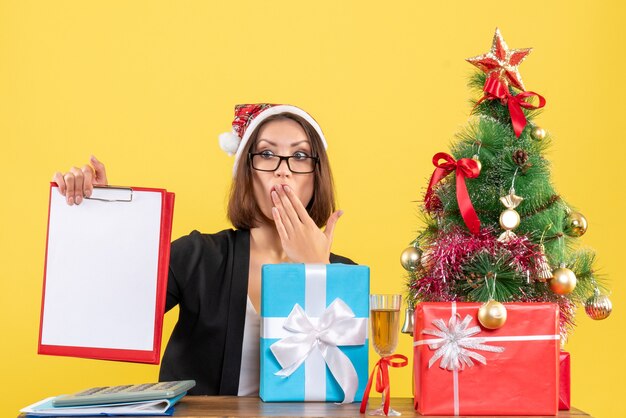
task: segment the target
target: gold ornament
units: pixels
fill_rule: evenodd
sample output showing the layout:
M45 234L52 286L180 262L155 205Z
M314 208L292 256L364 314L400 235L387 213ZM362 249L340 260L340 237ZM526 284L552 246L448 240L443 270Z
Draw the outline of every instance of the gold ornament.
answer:
M499 236L498 240L505 243L516 236L512 231L512 230L518 227L520 222L520 216L514 209L523 201L522 197L515 195L515 191L512 187L508 195L501 197L500 200L507 209L502 212L499 219L500 225L505 231Z
M515 195L515 191L512 187L508 195L501 197L500 200L504 206L510 209L516 208L524 199L525 198Z
M592 297L586 300L585 305L585 311L590 318L596 320L602 320L607 318L611 314L612 310L612 304L608 296L600 293L597 289Z
M478 319L480 323L484 328L491 329L497 329L503 326L507 319L507 310L503 304L492 299L484 304L479 308L478 315Z
M545 254L545 248L542 243L540 247L541 253L540 257L538 261L538 270L539 272L538 277L538 281L545 282L553 277L553 274L551 269L547 258Z
M542 128L538 126L534 126L531 131L531 135L533 139L540 141L545 139L546 135L546 131Z
M577 279L573 271L565 267L562 263L561 266L553 271L552 276L553 276L550 280L550 285L553 292L557 294L562 295L568 294L572 292L576 286Z
M423 253L416 247L410 246L403 251L401 255L401 263L403 268L408 271L415 271L419 267L421 258Z
M570 212L566 219L565 231L569 236L574 237L580 237L586 232L588 224L586 219L581 213L577 212Z
M476 161L478 168L479 172L483 171L482 170L482 165L479 159L479 157L478 155L474 155L472 158L472 160Z

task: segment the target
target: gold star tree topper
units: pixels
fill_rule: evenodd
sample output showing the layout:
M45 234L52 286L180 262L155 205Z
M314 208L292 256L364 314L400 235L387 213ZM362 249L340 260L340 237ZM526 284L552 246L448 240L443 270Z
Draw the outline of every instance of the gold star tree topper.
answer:
M525 91L521 76L519 72L518 67L532 50L532 48L514 49L509 49L497 27L495 33L493 40L491 50L485 54L466 59L470 63L474 65L487 74L489 78L496 77L503 82L506 86L511 85L520 90Z

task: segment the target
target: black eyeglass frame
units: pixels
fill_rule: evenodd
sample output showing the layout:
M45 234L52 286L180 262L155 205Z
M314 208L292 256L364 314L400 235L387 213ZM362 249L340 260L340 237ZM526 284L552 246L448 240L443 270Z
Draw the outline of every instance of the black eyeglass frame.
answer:
M314 160L314 164L312 170L304 172L302 171L296 171L291 168L289 160L293 158L302 158L294 155L291 156L271 155L271 157L278 157L279 161L275 169L271 170L257 169L259 168L254 167L253 161L253 157L259 155L263 155L263 152L257 153L253 153L248 153L248 158L250 165L254 170L266 172L275 172L281 165L282 161L286 161L287 166L290 171L295 174L309 174L314 172L316 168L319 163L319 157L315 156L308 156L304 158Z

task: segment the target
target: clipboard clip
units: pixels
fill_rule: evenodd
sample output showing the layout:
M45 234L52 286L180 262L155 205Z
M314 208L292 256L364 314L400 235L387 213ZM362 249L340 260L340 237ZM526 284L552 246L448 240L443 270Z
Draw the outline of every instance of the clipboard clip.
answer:
M96 186L93 190L91 197L85 197L84 199L106 202L132 202L133 198L133 192L132 188L127 187L113 186ZM107 191L104 193L98 193L98 190Z

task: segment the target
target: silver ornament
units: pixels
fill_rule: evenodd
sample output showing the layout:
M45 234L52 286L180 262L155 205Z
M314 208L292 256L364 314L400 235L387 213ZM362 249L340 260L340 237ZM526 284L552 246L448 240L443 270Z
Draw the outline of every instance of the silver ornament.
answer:
M420 249L413 246L407 248L402 252L401 257L401 263L404 269L408 271L415 271L419 267L422 255L422 253Z
M411 306L407 306L405 312L405 320L401 330L401 332L405 334L410 334L408 335L413 336L414 330L414 308Z

